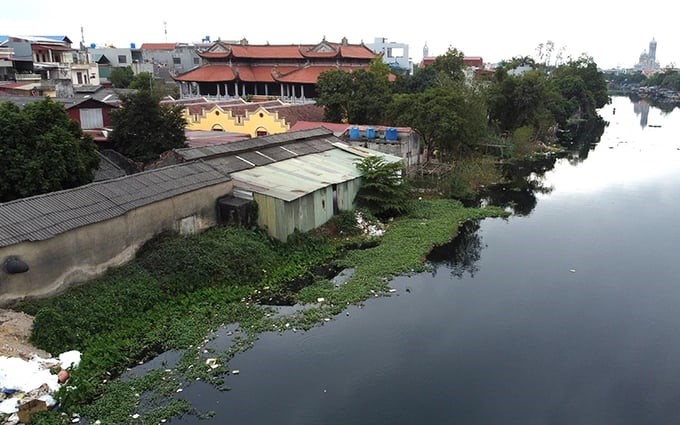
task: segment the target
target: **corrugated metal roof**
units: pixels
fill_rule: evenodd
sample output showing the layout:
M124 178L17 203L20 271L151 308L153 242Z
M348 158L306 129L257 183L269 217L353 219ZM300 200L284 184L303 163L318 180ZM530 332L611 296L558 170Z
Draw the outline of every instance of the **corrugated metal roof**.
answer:
M260 137L242 141L197 148L190 148L176 149L175 152L187 161L209 157L238 154L245 152L250 152L266 148L294 143L311 143L318 145L325 142L327 144L339 141L328 129L316 128L295 132L290 132ZM305 141L305 139L318 139L313 142ZM332 145L327 148L332 150Z
M329 185L340 183L360 177L361 173L356 167L355 163L357 156L339 149L334 149L326 151L293 158L263 166L232 173L232 177L237 187L288 201L294 200Z
M370 156L379 156L384 160L389 163L394 163L398 162L403 161L403 158L390 154L358 146L350 145L344 144L346 143L339 142L332 145L345 151L364 158Z
M26 241L36 241L48 239L58 234L80 227L119 216L133 209L184 193L228 181L231 177L205 162L192 162L153 170L111 180L89 184L77 188L30 197L0 204L0 247L7 246Z

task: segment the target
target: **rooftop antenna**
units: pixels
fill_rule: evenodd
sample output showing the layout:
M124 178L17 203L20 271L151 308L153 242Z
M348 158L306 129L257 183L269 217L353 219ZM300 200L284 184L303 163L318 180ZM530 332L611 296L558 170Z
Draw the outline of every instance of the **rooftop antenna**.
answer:
M165 20L163 23L164 27L164 32L165 40L167 43L167 23Z
M84 33L84 28L81 24L81 45L84 45L85 44Z

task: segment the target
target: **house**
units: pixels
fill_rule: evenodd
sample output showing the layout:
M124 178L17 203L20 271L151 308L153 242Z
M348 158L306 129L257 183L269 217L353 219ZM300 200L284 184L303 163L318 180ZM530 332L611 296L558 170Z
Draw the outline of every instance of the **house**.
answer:
M173 81L173 76L186 72L199 66L202 62L198 51L204 48L200 45L184 43L143 43L141 47L143 63L153 65L153 75L158 78L168 81Z
M315 128L324 128L331 131L344 142L356 147L363 147L378 152L400 157L407 169L414 168L425 162L426 156L420 142L420 135L410 127L390 127L374 125L370 126L362 125L330 123L324 122L299 121L291 127L291 131L297 131Z
M63 105L70 118L79 123L81 128L84 132L93 136L96 141L105 141L106 135L101 133L111 126L110 111L117 108L115 104L104 102L95 98L94 96L84 95L84 96L62 98L64 97L51 97L50 99ZM4 95L0 94L0 98L0 102L5 101L15 103L17 106L22 107L30 103L38 102L44 100L44 97L38 96L20 96ZM3 85L0 84L0 93L3 91Z
M98 64L91 60L86 48L82 45L80 49L73 49L71 40L65 36L7 36L0 42L0 46L13 50L14 80L18 83L25 83L21 88L29 95L68 97L73 96L73 86L90 85L100 85ZM19 88L18 84L15 88Z
M360 69L367 69L376 54L363 44L349 44L346 38L339 43L334 43L324 40L314 45L251 45L244 38L240 43L234 44L218 40L204 51L197 54L206 62L196 69L174 76L175 81L180 82L180 97L194 97L209 96L221 98L229 98L253 96L271 96L292 102L303 102L316 97L315 85L321 72L332 70L343 70L349 72Z
M153 73L153 65L148 63L144 63L142 50L136 47L134 43L130 43L130 47L126 48L107 47L101 47L91 44L89 50L92 59L98 66L100 77L107 82L114 68L120 68L131 67L134 75L144 72Z
M131 259L144 242L164 231L175 231L181 233L194 233L217 223L215 200L231 192L233 183L228 176L206 163L195 161L86 185L76 188L0 203L0 304L6 304L26 297L45 296L62 290L70 285L101 274L108 268L119 265Z
M387 38L381 37L375 37L374 42L366 45L377 54L381 55L383 62L391 68L402 72L411 73L413 65L409 56L409 45L407 44L387 41Z
M83 130L88 130L110 128L111 126L110 111L118 108L110 103L103 102L93 98L80 98L65 106L67 112L72 119L78 122Z

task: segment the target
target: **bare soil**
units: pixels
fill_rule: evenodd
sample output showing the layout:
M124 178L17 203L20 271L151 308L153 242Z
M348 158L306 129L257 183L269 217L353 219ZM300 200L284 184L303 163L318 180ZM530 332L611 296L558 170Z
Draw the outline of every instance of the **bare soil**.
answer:
M45 358L51 357L48 353L31 345L28 340L33 322L33 317L27 314L5 309L0 309L0 355L8 357L20 357L28 360L35 355Z

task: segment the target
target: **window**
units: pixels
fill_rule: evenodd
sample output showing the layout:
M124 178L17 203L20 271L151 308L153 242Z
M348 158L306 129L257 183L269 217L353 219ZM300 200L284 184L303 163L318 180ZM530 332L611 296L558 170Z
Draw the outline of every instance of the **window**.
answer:
M198 57L194 57L193 59L193 63L196 65L200 64L200 59Z
M124 55L118 55L118 62L119 64L123 64L127 63L127 57Z
M181 65L181 58L177 57L174 57L173 60L173 64L177 65Z

